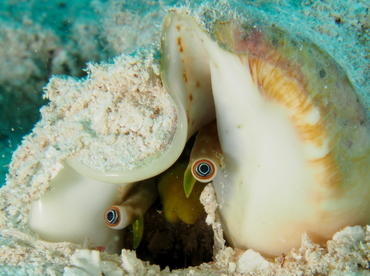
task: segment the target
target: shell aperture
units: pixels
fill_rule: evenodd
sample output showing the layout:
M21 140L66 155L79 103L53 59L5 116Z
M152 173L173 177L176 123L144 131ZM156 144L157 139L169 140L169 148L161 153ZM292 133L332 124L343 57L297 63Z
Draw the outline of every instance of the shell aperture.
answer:
M221 173L217 173L213 182L221 206L220 211L227 238L234 247L254 249L266 255L276 256L300 245L302 234L307 231L312 241L320 243L330 238L338 230L348 225L365 224L370 221L370 171L370 127L363 108L347 76L335 61L315 45L306 40L293 37L273 27L253 27L252 23L238 24L230 22L215 25L214 35L227 51L223 49L206 34L190 17L180 14L169 14L164 25L164 31L174 36L167 43L165 34L163 43L170 45L174 39L187 40L189 45L202 43L208 58L206 62L210 67L213 98L215 102L218 134L224 159L224 168ZM175 64L180 63L177 56L168 51L169 59ZM185 35L179 30L186 29L193 36Z

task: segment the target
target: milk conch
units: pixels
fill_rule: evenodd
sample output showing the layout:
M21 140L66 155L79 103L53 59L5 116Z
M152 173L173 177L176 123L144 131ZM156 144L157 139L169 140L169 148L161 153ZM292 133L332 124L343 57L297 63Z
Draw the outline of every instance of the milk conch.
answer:
M40 200L33 203L30 215L29 226L43 238L52 241L63 241L82 242L83 238L89 235L93 236L97 244L109 245L111 253L119 251L117 231L105 226L104 217L115 224L114 213L104 213L111 206L126 202L137 203L137 198L126 197L135 183L155 176L165 171L177 161L185 147L187 140L199 130L200 136L207 126L213 126L207 147L202 152L202 142L194 147L191 159L180 173L184 175L183 196L191 196L196 183L189 169L184 173L186 167L190 168L198 160L213 160L214 173L203 182L212 181L216 191L220 214L227 240L234 247L244 249L250 248L268 256L277 256L299 246L305 231L315 243L321 243L331 238L335 232L348 225L363 225L370 222L370 126L362 105L346 74L332 58L309 41L291 36L276 28L243 22L230 21L215 23L210 35L197 25L191 16L171 12L164 21L161 44L161 74L163 82L173 100L175 116L172 127L173 131L166 147L160 148L158 153L132 170L99 172L71 158L66 159L64 168L50 184L55 189L47 192ZM81 234L77 239L73 234L73 227L62 229L57 225L65 225L69 218L58 219L66 213L61 207L67 205L69 212L77 209L81 213L89 212L93 207L96 214L101 213L98 222L91 218L87 224L79 226ZM136 221L141 225L137 233L142 232L142 216L153 201L154 193L150 200L141 206L136 220L128 214L126 224ZM72 194L75 199L72 204L66 204L62 197ZM73 214L72 225L79 225L78 214ZM205 166L198 171L205 176L208 172ZM117 193L120 189L122 198L117 199ZM58 184L66 181L71 183L64 186ZM92 227L97 230L95 234L89 232ZM86 195L88 191L93 192L89 199ZM70 173L74 176L71 180L66 176ZM85 197L79 205L78 199ZM48 217L53 217L54 221L48 221Z

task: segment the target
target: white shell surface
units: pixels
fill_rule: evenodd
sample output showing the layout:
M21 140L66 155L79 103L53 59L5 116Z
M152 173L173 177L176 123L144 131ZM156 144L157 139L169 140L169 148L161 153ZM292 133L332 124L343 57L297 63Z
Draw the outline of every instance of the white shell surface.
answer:
M169 92L174 99L180 111L179 117L186 116L187 128L187 138L189 138L202 127L211 122L215 119L215 110L211 84L210 71L206 52L200 41L193 39L196 35L193 28L190 27L187 22L177 17L171 13L165 20L163 26L162 47L161 51L162 55L161 63L162 67L162 78Z
M104 221L104 213L106 209L117 201L117 194L124 194L131 186L131 184L121 185L99 182L85 177L75 171L66 165L50 183L50 190L43 195L39 200L32 202L28 224L32 231L36 232L43 240L54 242L62 242L66 241L76 243L83 243L87 238L97 246L105 246L107 251L113 253L117 253L121 250L122 232L109 228Z

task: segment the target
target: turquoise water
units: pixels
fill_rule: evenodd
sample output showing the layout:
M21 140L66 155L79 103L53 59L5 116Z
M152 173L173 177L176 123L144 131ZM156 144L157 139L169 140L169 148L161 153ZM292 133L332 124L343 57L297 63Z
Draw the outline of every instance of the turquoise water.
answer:
M0 107L2 111L0 115L0 187L4 184L12 154L22 140L22 137L30 132L35 124L40 119L39 108L48 102L42 98L42 88L53 74L66 74L80 77L84 74L82 70L89 60L98 60L114 55L104 50L103 42L98 40L90 42L96 44L90 56L86 54L83 58L78 54L76 42L76 33L72 33L76 23L90 22L98 17L97 11L98 5L94 6L89 4L91 1L12 1L0 1L0 21L1 25L0 36L0 58L5 61L4 65L1 70L0 85ZM72 58L58 66L52 65L63 50Z

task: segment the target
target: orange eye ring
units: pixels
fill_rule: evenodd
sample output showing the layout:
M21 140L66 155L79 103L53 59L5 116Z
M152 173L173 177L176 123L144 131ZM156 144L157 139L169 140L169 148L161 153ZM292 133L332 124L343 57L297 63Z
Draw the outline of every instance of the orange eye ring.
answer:
M105 222L109 227L114 228L118 226L120 224L122 216L119 208L115 206L112 206L108 209L107 209L104 215L104 218Z
M195 179L200 182L205 183L212 181L216 174L217 170L215 163L212 160L203 158L204 159L199 159L194 162L192 166L192 173Z

